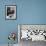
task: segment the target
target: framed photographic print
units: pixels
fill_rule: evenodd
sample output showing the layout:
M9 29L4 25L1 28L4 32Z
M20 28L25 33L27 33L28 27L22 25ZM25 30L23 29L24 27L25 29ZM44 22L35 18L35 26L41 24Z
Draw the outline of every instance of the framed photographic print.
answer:
M16 18L16 5L5 5L5 19L8 20L15 20Z

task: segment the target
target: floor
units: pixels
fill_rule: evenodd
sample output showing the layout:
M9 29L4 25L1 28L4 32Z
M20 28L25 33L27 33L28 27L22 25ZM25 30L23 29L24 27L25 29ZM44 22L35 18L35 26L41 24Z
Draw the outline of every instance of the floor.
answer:
M0 46L8 46L8 44L0 44ZM9 45L12 46L18 46L18 44L13 44L15 45Z
M36 41L32 42L31 40L26 41L22 40L21 39L20 46L46 46L46 42L44 41Z
M46 46L46 42L44 41L36 41L32 42L31 40L25 41L26 40L21 40L19 44L15 44L12 46ZM8 46L8 44L0 44L0 46ZM10 44L10 46L11 46L11 45Z

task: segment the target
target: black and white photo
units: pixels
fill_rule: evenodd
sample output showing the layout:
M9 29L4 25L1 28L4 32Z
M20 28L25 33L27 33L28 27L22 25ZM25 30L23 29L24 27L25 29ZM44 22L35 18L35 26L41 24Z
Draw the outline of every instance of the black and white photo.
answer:
M6 13L4 14L6 14L5 18L9 20L10 20L14 19L12 20L16 19L16 5L7 5L5 6L6 8L5 7Z

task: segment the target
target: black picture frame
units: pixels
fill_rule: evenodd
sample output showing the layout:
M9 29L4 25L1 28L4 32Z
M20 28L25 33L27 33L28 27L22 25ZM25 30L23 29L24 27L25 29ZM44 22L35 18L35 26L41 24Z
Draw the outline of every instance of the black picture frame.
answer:
M17 10L16 5L5 5L5 20L16 20L17 18Z

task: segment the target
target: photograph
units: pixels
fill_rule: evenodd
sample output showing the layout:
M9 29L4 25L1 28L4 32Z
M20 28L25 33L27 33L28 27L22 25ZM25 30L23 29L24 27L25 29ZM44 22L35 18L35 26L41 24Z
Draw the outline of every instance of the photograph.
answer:
M5 8L5 13L6 11L5 15L5 19L8 20L15 20L16 18L16 5L6 5Z

